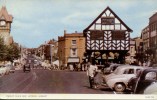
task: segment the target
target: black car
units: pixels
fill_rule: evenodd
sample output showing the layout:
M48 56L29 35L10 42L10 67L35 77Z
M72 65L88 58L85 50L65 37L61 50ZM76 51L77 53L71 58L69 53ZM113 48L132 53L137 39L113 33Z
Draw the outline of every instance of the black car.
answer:
M142 71L140 71L138 75L137 76L137 77L132 78L128 83L128 87L130 87L130 88L134 94L143 94L145 89L149 86L155 82L157 82L157 69L153 68L147 68Z
M23 70L24 72L29 71L30 73L31 69L30 64L27 64L23 66Z

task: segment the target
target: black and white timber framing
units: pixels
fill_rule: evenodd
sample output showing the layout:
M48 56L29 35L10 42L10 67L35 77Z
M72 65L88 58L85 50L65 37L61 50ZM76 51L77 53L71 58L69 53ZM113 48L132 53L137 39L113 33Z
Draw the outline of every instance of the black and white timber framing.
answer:
M101 61L102 64L103 62L102 55L105 53L107 55L107 59L108 57L110 52L115 53L119 53L119 58L118 58L120 63L123 63L126 54L129 50L130 42L130 32L132 32L132 29L129 28L114 12L108 7L90 24L86 29L85 28L83 32L86 39L86 58L87 56L89 61L91 59L91 55L95 52L100 52Z

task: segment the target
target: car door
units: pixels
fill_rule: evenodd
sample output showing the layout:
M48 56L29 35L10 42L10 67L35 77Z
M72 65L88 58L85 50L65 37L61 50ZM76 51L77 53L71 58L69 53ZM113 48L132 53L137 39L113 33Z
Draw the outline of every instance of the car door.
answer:
M134 75L135 71L134 73L134 68L128 68L127 70L126 68L123 74L125 78L124 82L125 80L125 84L127 84L129 80L133 77L135 77L135 73Z
M145 74L144 75L142 78L141 76L137 85L136 93L141 94L143 94L144 90L151 84L153 84L151 83L157 81L157 73L155 72L149 71L151 72L148 72Z

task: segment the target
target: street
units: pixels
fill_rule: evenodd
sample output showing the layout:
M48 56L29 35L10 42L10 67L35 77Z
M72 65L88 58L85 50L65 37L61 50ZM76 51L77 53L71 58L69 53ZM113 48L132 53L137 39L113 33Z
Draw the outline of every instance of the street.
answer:
M2 77L0 77L0 93L57 93L62 94L60 93L73 94L113 94L114 92L108 88L103 87L99 89L93 89L89 88L88 77L87 79L86 72L75 72L59 70L59 71L52 70L38 69L33 69L29 72L25 72L25 74L22 70L18 70L14 72L16 73L11 73Z

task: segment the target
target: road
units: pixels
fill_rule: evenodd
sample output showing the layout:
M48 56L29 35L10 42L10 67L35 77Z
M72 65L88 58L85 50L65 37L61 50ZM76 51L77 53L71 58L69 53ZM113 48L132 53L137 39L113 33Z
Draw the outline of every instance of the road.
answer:
M25 72L25 73L21 70L15 71L15 73L11 73L2 77L0 77L0 93L55 93L60 94L64 93L69 94L112 94L114 93L111 89L103 87L102 87L99 89L93 89L89 88L88 78L87 77L85 72L75 72L59 70L58 71L54 70L36 69L32 69L31 72Z

